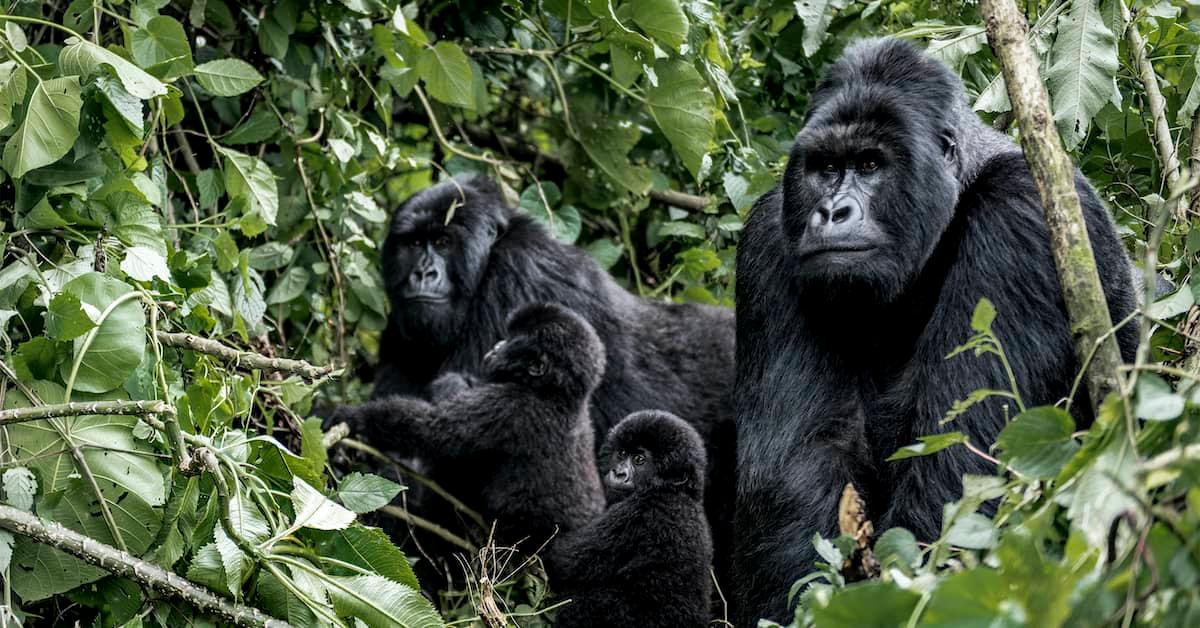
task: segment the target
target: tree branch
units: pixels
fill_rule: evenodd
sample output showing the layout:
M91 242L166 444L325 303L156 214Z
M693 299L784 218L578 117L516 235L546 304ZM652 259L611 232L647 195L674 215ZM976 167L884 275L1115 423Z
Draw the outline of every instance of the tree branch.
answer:
M315 366L305 361L281 358L271 358L252 352L238 350L217 341L185 333L175 333L158 331L155 336L163 344L211 355L244 368L283 372L299 375L309 381L319 380L332 375L335 371L332 366Z
M78 402L17 408L0 411L0 425L5 425L58 417L89 415L138 415L151 414L174 415L176 409L160 400L137 400L135 401L110 401Z
M1064 299L1069 316L1076 354L1081 364L1086 364L1086 379L1093 408L1097 409L1110 392L1119 391L1119 368L1121 360L1115 337L1107 333L1112 324L1095 261L1075 184L1076 170L1062 146L1061 139L1054 126L1047 91L1038 73L1038 62L1028 42L1025 19L1013 0L982 0L981 5L990 44L1000 62L1019 127L1022 145L1041 197ZM1095 352L1091 362L1086 361L1094 348Z
M423 529L435 535L453 545L469 552L474 552L477 548L469 542L439 525L412 513L401 507L390 505L385 505L377 511L392 517L411 524L415 527Z
M1172 138L1166 112L1166 103L1161 91L1157 76L1146 53L1146 43L1135 22L1126 29L1127 44L1145 91L1159 163L1166 181L1168 193L1176 187L1180 178L1181 166L1177 150ZM1176 219L1186 220L1186 203L1177 204Z
M159 566L73 531L56 522L44 520L32 514L7 505L0 505L0 527L55 548L116 575L128 578L161 593L178 599L239 626L276 628L289 626L286 622L274 619L259 610L231 602L218 596L209 590Z

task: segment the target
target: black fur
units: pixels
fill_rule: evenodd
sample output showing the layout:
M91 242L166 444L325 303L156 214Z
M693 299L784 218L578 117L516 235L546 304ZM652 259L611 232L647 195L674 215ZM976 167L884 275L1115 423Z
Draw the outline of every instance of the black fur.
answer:
M890 464L883 459L921 435L959 429L985 449L1005 423L1004 400L992 398L941 427L938 422L955 401L980 388L1008 389L1008 380L995 355L944 357L969 337L971 314L982 296L992 300L999 313L993 327L1003 344L1027 406L1054 403L1068 395L1077 364L1040 201L1021 151L1006 138L980 122L968 108L959 78L911 45L891 38L858 43L833 65L813 97L805 128L799 133L782 184L755 206L738 253L738 376L737 380L738 486L733 600L735 625L752 627L759 616L787 621L786 595L792 583L809 570L816 555L809 541L813 534L835 535L838 499L847 481L862 491L877 530L903 525L925 541L938 536L943 504L959 497L963 473L991 473L992 466L961 448ZM886 243L868 252L820 255L799 259L798 246L824 185L810 162L865 150L882 152L868 209ZM1135 307L1127 260L1107 211L1081 174L1076 181L1113 321L1123 320ZM1136 326L1127 324L1117 335L1127 360L1136 344ZM1087 393L1072 406L1086 423Z
M497 541L512 544L528 538L537 545L549 539L556 530L570 530L588 523L603 510L604 499L595 461L593 429L589 415L589 398L604 373L604 347L590 325L576 314L558 305L536 304L520 308L508 321L508 338L484 358L482 378L473 385L453 373L438 379L443 398L436 406L415 398L396 396L373 400L359 406L339 408L335 420L344 421L382 447L406 454L419 453L436 463L462 468L473 480L456 496L490 520L495 519Z
M380 366L374 396L430 394L429 385L442 372L475 370L486 352L501 337L504 319L519 306L534 302L559 303L577 312L593 326L606 347L606 374L592 397L592 420L598 435L606 434L619 419L640 409L659 408L688 418L704 439L712 462L708 492L714 528L727 530L732 514L734 435L730 394L734 377L734 319L732 310L698 305L681 305L641 299L624 290L582 249L557 243L537 222L506 205L496 184L484 177L469 177L445 181L410 198L395 213L389 235L382 249L385 280L393 308L380 348ZM405 287L418 263L411 243L437 243L441 235L449 238L440 251L452 289L447 303L413 302L405 297ZM474 470L428 465L427 472L453 493L464 480L469 483Z
M618 424L608 436L601 456L611 470L605 478L610 505L603 515L585 527L561 536L551 547L545 559L551 586L559 598L572 600L557 613L556 628L584 628L616 626L661 627L702 627L709 622L711 541L703 507L703 489L706 460L703 445L695 429L674 415L656 410L633 413Z

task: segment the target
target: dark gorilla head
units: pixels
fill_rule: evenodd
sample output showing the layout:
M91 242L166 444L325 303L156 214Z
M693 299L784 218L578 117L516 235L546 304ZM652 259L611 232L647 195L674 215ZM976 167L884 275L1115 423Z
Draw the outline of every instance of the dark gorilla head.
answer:
M959 191L956 134L965 100L960 80L944 66L908 43L893 39L875 39L855 44L832 66L814 94L804 129L798 134L786 171L783 188L784 228L801 286L888 302L898 297L927 261L951 219Z
M575 401L584 400L599 384L605 369L605 348L592 326L575 312L561 306L552 304L530 304L517 309L508 319L506 339L501 341L483 358L483 375L490 381L517 383L544 394Z
M600 456L609 470L604 479L609 495L610 502L617 501L636 493L661 489L681 491L698 499L702 496L704 475L707 463L705 450L701 438L693 427L673 414L661 411L640 411L629 415L609 432Z
M408 198L394 213L388 235L382 250L382 263L385 285L392 304L391 320L402 336L410 339L423 338L432 344L444 345L454 340L481 279L491 247L507 225L513 210L506 205L497 185L483 176L464 176L445 181Z

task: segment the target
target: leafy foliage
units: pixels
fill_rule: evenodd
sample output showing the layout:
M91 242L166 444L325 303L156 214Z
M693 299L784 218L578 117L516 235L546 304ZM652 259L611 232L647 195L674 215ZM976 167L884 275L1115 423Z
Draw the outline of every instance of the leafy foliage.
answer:
M920 41L962 74L977 111L1007 129L1008 99L974 2L825 0L506 0L490 3L280 0L248 6L222 0L16 3L0 19L0 200L0 341L3 408L97 400L163 400L174 416L75 415L2 426L3 501L132 552L235 599L297 624L437 625L443 620L420 594L407 557L370 523L405 488L379 476L333 477L313 404L361 400L388 313L377 255L390 208L445 173L484 172L499 180L513 204L548 226L557 239L584 247L630 289L648 297L732 305L734 247L750 206L776 182L820 69L854 38L888 32ZM965 391L945 421L993 394L1011 398L1017 411L993 449L948 431L898 451L896 460L963 445L995 458L1000 476L964 478L964 498L947 506L942 540L923 547L905 530L883 530L873 545L883 578L850 585L835 568L798 587L800 624L1017 624L1186 623L1200 607L1196 592L1196 390L1197 282L1192 272L1200 239L1180 220L1156 244L1158 268L1177 288L1148 309L1149 343L1126 399L1113 400L1084 432L1062 408L1022 408L1019 391ZM1024 3L1064 142L1109 203L1132 254L1143 256L1158 209L1187 198L1169 188L1139 73L1131 66L1126 29L1137 28L1149 44L1177 154L1195 150L1188 131L1200 103L1197 6L1191 1L1039 0ZM0 569L18 617L121 625L190 625L196 612L25 538L0 530ZM524 626L545 624L545 580L493 551L470 568L489 588L444 594L439 609L447 620L513 613ZM170 342L163 332L186 332L243 351L337 366L341 377L313 382ZM955 360L1003 359L1003 342L990 329L997 312L982 304ZM819 539L830 558L851 545Z

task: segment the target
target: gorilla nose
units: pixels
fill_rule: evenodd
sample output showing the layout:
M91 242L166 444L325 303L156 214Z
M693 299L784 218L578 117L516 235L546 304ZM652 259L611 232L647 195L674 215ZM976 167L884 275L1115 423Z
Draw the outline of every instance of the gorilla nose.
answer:
M434 283L438 281L440 277L440 274L437 268L431 267L430 268L420 269L420 268L413 271L412 278L419 284Z
M817 228L834 228L838 226L854 222L862 218L862 213L857 204L851 201L846 202L825 204L817 208L810 219L810 227Z

